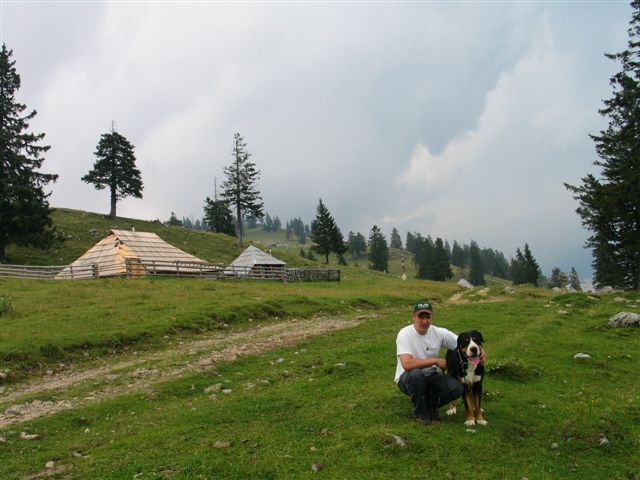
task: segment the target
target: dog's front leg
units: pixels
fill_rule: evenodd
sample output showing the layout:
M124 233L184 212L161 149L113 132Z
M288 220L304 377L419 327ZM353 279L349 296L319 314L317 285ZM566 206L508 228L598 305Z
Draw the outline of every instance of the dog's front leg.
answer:
M473 410L475 405L473 390L469 389L465 394L464 398L466 411L466 418L465 425L470 426L475 425Z
M476 383L473 388L474 394L474 406L476 423L485 426L489 423L483 418L483 411L481 407L482 387L482 383Z

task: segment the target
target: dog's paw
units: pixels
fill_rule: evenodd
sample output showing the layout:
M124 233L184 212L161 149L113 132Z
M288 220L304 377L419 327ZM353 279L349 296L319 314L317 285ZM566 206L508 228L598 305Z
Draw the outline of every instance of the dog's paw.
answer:
M454 405L454 407L450 407L447 411L446 409L446 415L449 416L455 415L457 413L457 409Z
M483 426L487 426L488 424L488 422L487 421L483 419L484 420L476 420L476 423Z
M464 422L466 426L474 426L475 424L475 420L471 419L472 420L467 420Z

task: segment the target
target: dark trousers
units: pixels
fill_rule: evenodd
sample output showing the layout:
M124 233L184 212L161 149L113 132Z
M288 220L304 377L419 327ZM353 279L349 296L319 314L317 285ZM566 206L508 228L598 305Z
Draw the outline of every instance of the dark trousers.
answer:
M398 384L399 389L405 394L411 397L414 415L428 415L436 409L462 396L464 392L464 388L463 384L451 376L438 373L426 374L420 369L415 369L403 373L399 379Z

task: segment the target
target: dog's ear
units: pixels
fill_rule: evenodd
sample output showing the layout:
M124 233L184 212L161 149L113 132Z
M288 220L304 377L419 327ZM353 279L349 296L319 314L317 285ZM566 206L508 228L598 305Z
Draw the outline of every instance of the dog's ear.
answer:
M458 336L457 341L457 345L459 349L463 347L468 345L470 338L470 333L468 332L463 332Z
M484 343L484 339L482 335L479 331L475 330L471 333L473 333L475 337L476 336L481 343Z

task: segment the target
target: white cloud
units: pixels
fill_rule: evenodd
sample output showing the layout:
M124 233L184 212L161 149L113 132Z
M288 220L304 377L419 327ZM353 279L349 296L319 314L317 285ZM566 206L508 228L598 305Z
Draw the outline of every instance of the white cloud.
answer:
M563 187L562 182L568 180L570 159L578 157L581 163L596 157L586 135L598 125L598 117L592 105L584 106L580 101L580 77L576 75L574 59L557 50L547 19L542 17L529 50L513 67L501 74L494 88L487 94L485 106L475 130L464 133L449 143L440 154L432 154L424 144L417 144L406 170L396 180L405 191L395 219L408 222L415 230L465 241L473 238L509 254L526 242L538 249L556 248L571 238L577 250L581 249L585 234L579 227L570 194Z

